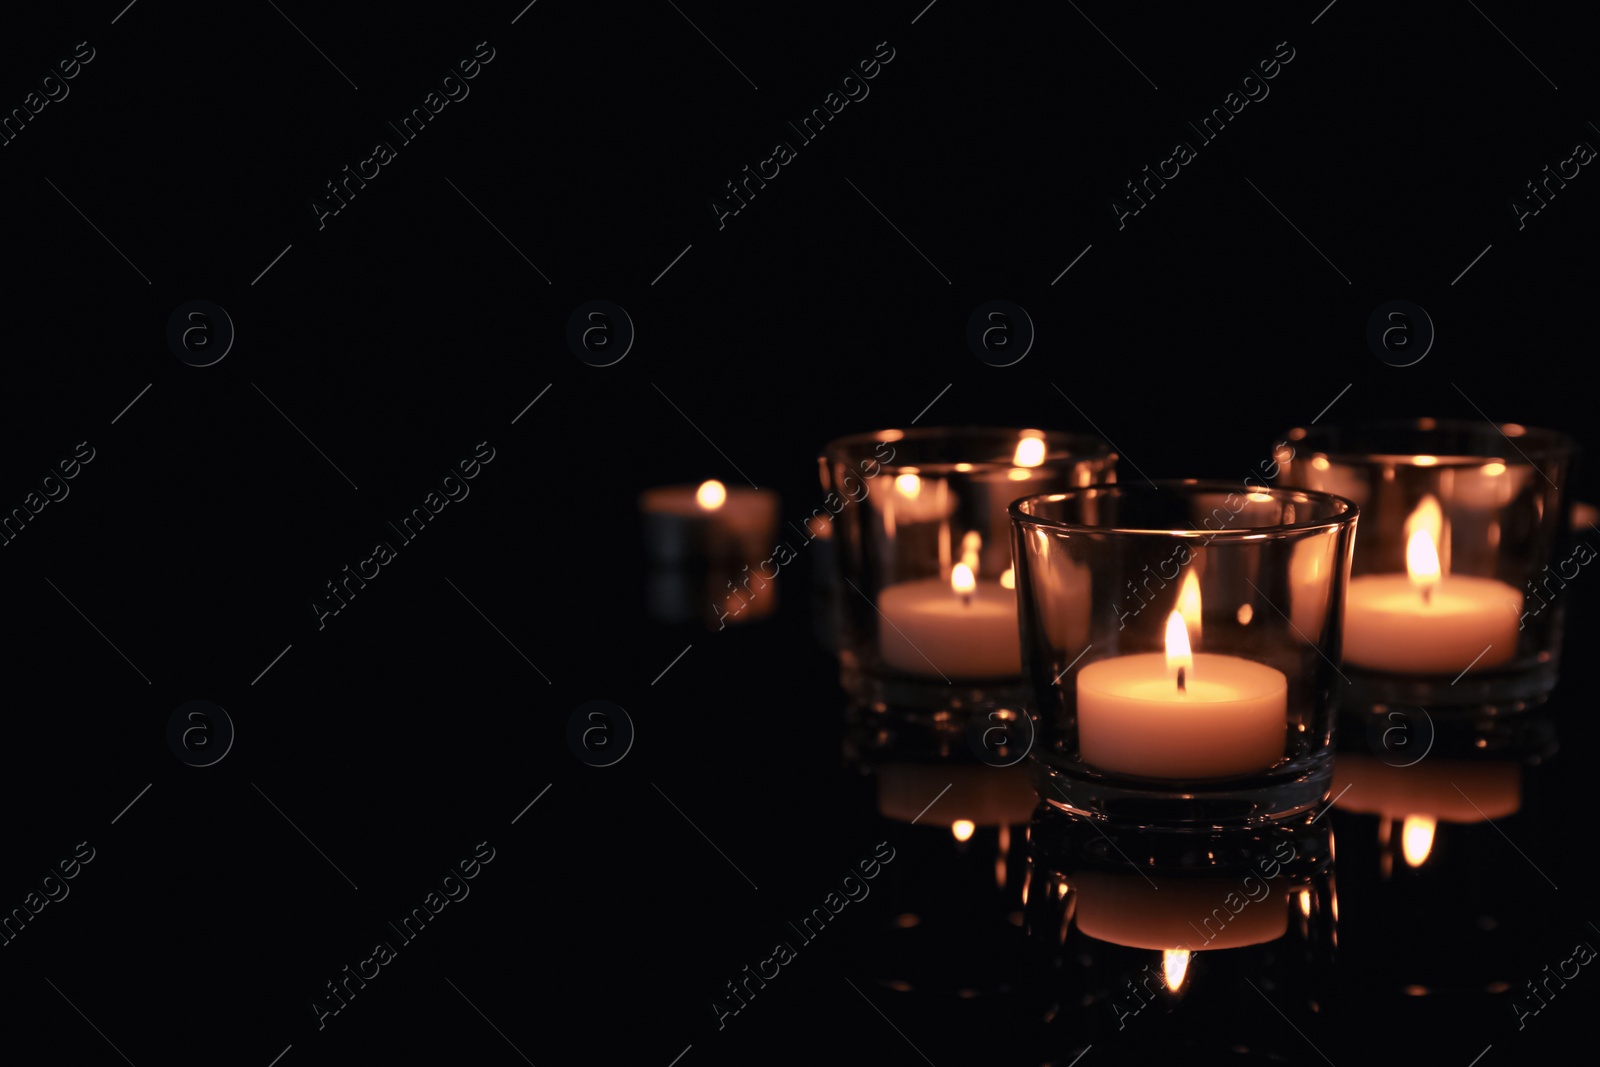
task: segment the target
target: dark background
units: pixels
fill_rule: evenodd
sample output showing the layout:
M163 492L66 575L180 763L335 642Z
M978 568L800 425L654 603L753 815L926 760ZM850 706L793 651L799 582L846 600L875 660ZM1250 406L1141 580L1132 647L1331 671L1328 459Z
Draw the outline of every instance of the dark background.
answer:
M841 763L842 694L808 617L809 559L785 575L776 619L715 634L645 619L637 491L711 477L778 488L789 520L820 506L814 454L833 435L890 426L980 423L1100 432L1149 477L1242 477L1288 425L1394 415L1485 417L1588 433L1594 194L1587 167L1519 231L1510 201L1581 140L1599 144L1588 41L1573 13L1460 4L1414 12L1366 2L1168 7L677 3L315 7L114 1L5 15L0 108L10 111L85 39L96 56L0 153L5 212L6 387L0 395L0 507L10 510L81 440L96 458L2 550L10 674L2 906L8 910L85 839L97 858L0 953L8 1046L81 1062L206 1062L432 1059L503 1064L582 1058L651 1064L776 1061L922 1062L1070 1063L1076 1023L1002 1000L973 1014L883 986L870 936L923 869L908 863L719 1033L709 1001L880 839L944 848L949 831L875 823L870 782ZM1372 876L1346 911L1327 1029L1312 1036L1335 1062L1415 1053L1446 1064L1534 1055L1582 1024L1589 974L1519 1033L1506 991L1402 997L1407 961L1443 971L1486 894L1521 923L1483 968L1514 987L1589 939L1587 749L1588 574L1573 584L1567 677L1554 705L1564 744L1505 828L1479 827L1433 884L1394 897ZM320 1032L308 1003L485 839L497 852L470 889ZM482 440L496 459L322 630L311 602ZM895 58L721 230L710 202L885 40ZM167 718L190 698L224 706L239 734L224 763L187 767L166 746ZM638 736L623 763L589 768L567 746L568 715L591 698L626 707ZM587 366L564 340L572 309L598 297L626 308L638 339L616 366ZM972 309L996 297L1026 308L1038 339L1016 366L988 366L964 340ZM1425 307L1439 336L1420 364L1391 367L1364 340L1369 313L1393 298ZM220 364L186 366L164 339L173 309L196 297L226 308L238 337ZM409 145L387 130L482 40L495 58ZM1295 56L1211 145L1188 130L1285 40ZM1120 231L1110 201L1181 138L1199 155ZM398 156L320 230L310 203L384 138ZM1260 1003L1210 1024L1220 1047L1254 1034L1319 1063ZM951 951L993 962L976 934Z

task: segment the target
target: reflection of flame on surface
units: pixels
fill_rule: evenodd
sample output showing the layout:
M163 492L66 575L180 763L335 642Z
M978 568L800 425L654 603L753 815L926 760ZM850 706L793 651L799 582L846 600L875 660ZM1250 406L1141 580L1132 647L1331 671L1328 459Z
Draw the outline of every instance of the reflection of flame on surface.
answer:
M920 494L921 480L917 473L907 472L897 476L894 483L897 491L906 498L915 498Z
M713 479L700 484L696 492L696 502L703 510L712 511L718 509L723 505L727 497L725 486L720 481Z
M1243 604L1238 609L1236 613L1236 619L1241 626L1249 625L1253 618L1253 607L1249 604Z
M972 820L960 819L951 823L951 831L956 841L964 843L972 837L976 828Z
M1309 889L1302 889L1298 895L1299 907L1303 916L1309 918L1311 911L1311 893Z
M1162 964L1164 977L1168 990L1176 993L1184 981L1190 963L1191 953L1186 949L1165 949L1162 954Z
M1402 854L1408 866L1419 867L1427 858L1431 850L1436 830L1436 821L1432 816L1418 815L1408 815L1404 821L1402 831Z
M1007 567L1000 576L999 581L1002 587L1006 589L1015 589L1015 579L1013 567Z

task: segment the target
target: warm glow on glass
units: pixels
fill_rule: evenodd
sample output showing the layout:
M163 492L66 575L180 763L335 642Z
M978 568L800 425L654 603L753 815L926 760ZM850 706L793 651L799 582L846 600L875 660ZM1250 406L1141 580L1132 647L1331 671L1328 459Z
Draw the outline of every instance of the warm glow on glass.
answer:
M1328 470L1332 464L1325 455L1319 454L1313 456L1311 462L1313 468L1317 470Z
M1483 474L1492 477L1504 474L1507 468L1505 463L1499 461L1495 461L1485 465L1482 469Z
M1298 895L1299 908L1303 916L1309 918L1311 913L1311 893L1309 889L1301 889Z
M696 492L696 502L704 510L711 511L720 508L726 500L727 496L726 488L720 481L713 479L700 484Z
M1000 576L999 581L1002 587L1006 589L1015 589L1015 579L1013 567L1007 567Z
M1253 607L1249 604L1243 604L1238 609L1236 615L1237 620L1241 626L1247 625L1253 620Z
M961 819L952 822L951 827L952 834L956 841L964 843L972 837L977 826L970 820Z
M1036 467L1042 464L1046 458L1047 450L1045 441L1039 437L1025 436L1018 443L1013 459L1014 467Z
M1190 951L1186 949L1167 949L1162 952L1162 965L1165 982L1169 991L1176 992L1184 981L1191 957Z
M1165 639L1166 663L1169 674L1176 680L1180 671L1192 676L1193 664L1189 637L1182 614L1174 610L1168 617Z
M909 498L914 498L919 495L921 486L921 478L915 473L902 473L896 477L894 484L898 492L903 496Z
M1014 467L1008 471L1007 477L1011 480L1016 481L1028 480L1032 475L1031 470L1023 467Z
M951 583L952 589L958 596L969 596L975 590L976 584L972 569L965 563L958 563L952 568L951 577Z
M1416 466L1430 466L1437 465L1439 461L1437 456L1430 455L1417 455L1413 461Z
M1410 815L1404 819L1402 831L1402 849L1404 860L1408 866L1419 867L1427 858L1431 850L1436 830L1436 821L1432 816Z

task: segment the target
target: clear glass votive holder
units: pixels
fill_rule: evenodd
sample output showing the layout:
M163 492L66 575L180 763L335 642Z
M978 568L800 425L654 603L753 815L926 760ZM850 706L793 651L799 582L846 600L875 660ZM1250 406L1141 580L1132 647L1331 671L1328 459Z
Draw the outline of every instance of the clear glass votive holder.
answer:
M780 497L770 489L729 487L713 479L698 485L661 486L645 490L638 499L646 558L646 605L650 617L660 622L685 623L699 620L712 630L765 617L776 607L776 572L766 576L760 565L771 555L778 525Z
M819 457L820 475L832 521L837 570L836 635L842 686L861 705L927 725L950 722L978 708L1018 701L1024 694L1007 507L1017 497L1113 480L1116 454L1106 442L1089 436L1030 429L974 428L920 428L862 433L830 442Z
M1037 738L1033 753L1040 796L1059 809L1106 821L1158 829L1232 829L1303 817L1325 802L1331 774L1341 615L1357 517L1355 504L1330 494L1189 480L1090 487L1018 500L1010 508L1023 655L1031 687Z
M1419 706L1440 711L1495 716L1517 713L1543 702L1556 682L1567 585L1596 553L1583 545L1570 552L1567 487L1576 445L1563 433L1511 424L1426 418L1351 426L1296 427L1283 436L1277 452L1285 484L1339 494L1355 502L1362 510L1361 534L1356 544L1344 622L1344 672L1351 680L1344 706L1356 714Z

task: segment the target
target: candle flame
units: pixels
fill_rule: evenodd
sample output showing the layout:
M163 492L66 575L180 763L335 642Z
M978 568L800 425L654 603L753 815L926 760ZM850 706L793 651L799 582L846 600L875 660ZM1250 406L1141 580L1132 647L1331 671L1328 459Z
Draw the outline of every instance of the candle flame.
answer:
M1427 859L1433 844L1437 822L1434 817L1422 815L1408 815L1404 821L1402 831L1402 850L1404 859L1408 866L1419 867Z
M1013 457L1013 466L1018 467L1038 467L1044 462L1047 453L1046 442L1039 436L1023 436L1019 441Z
M726 502L727 494L724 484L717 480L712 479L706 481L699 486L696 492L696 502L703 510L712 511L719 509Z
M999 581L1002 587L1009 590L1015 588L1015 579L1013 567L1007 567L1000 576Z
M964 843L972 837L976 828L975 823L970 820L960 819L952 822L951 827L952 834L956 841Z
M1300 910L1303 916L1309 918L1311 913L1311 907L1312 901L1310 889L1301 889L1298 895L1298 901Z
M952 568L951 577L951 583L952 589L956 594L964 597L972 594L975 589L976 584L972 569L965 563L958 563Z
M1166 655L1166 663L1169 674L1176 680L1181 673L1193 676L1193 660L1188 632L1183 617L1179 611L1173 611L1168 618L1165 637Z
M1176 607L1182 617L1189 635L1195 644L1199 643L1202 630L1202 615L1199 583L1195 571L1191 569L1186 574L1178 595Z
M919 495L921 487L921 478L915 473L902 473L896 477L894 485L897 491L906 498L915 498Z
M1192 954L1186 949L1165 949L1162 954L1162 964L1164 979L1168 989L1175 993L1184 982Z
M1407 571L1413 583L1422 592L1425 602L1442 575L1439 547L1443 523L1442 509L1433 495L1425 495L1407 520L1405 526L1407 541L1406 557Z

